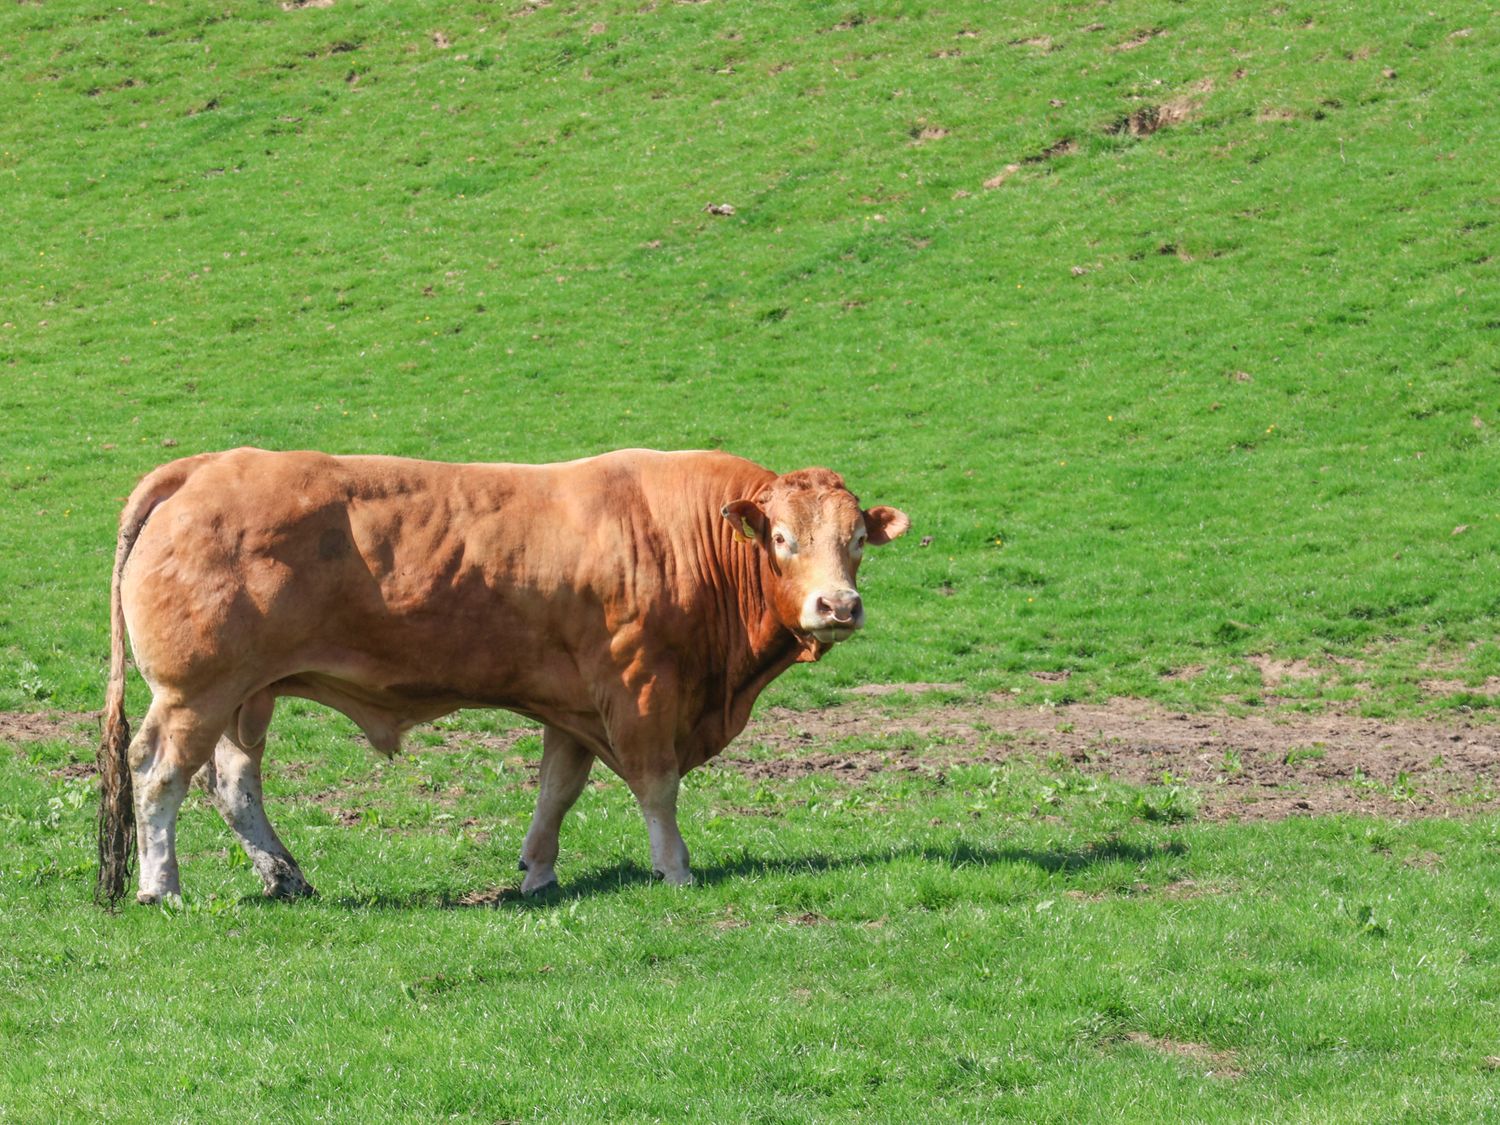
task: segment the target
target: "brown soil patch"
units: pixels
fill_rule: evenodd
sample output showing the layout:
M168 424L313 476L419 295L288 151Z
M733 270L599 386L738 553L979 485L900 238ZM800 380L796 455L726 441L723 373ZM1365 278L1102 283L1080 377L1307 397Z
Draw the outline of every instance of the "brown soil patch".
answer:
M1146 1049L1183 1059L1210 1076L1224 1078L1241 1078L1244 1072L1237 1059L1235 1052L1228 1050L1217 1050L1202 1044L1155 1037L1143 1032L1132 1032L1125 1036L1125 1042Z
M7 712L0 711L0 744L18 744L54 740L82 743L86 740L91 747L99 732L97 713L53 713ZM82 732L87 727L93 734L86 737Z
M1163 674L1160 678L1166 681L1188 681L1194 679L1206 671L1206 666L1201 664L1191 664L1173 670Z
M856 783L886 772L940 773L955 766L1025 760L1056 763L1135 785L1161 785L1166 777L1197 792L1200 818L1275 820L1298 815L1357 813L1407 817L1452 815L1500 809L1500 727L1469 722L1386 721L1339 714L1264 714L1237 716L1173 712L1147 701L1120 699L1104 703L1021 709L1000 697L990 702L938 706L900 713L860 701L809 713L773 709L756 718L741 737L710 768L731 768L753 779L788 780L821 773ZM838 744L872 737L896 743L879 749L835 749Z
M1039 163L1059 157L1076 153L1079 147L1076 141L1071 138L1062 138L1034 156L1026 158L1026 163Z
M1139 30L1133 33L1130 38L1112 46L1110 50L1119 52L1135 50L1149 43L1154 39L1165 34L1165 28L1150 28Z
M849 694L859 697L881 697L896 694L920 694L934 692L959 691L963 690L963 685L955 683L941 682L914 682L908 683L874 684L862 685L849 689Z
M1470 685L1461 680L1453 679L1428 679L1421 681L1420 686L1425 693L1436 696L1447 696L1462 693L1490 696L1500 695L1500 677L1489 677L1479 685Z
M1035 671L1031 673L1032 677L1041 682L1057 683L1066 682L1071 676L1071 672L1067 670L1062 670L1058 671Z
M788 924L802 926L815 926L829 924L832 920L816 912L805 912L794 916L786 916L780 919Z
M999 187L1021 168L1020 164L1013 163L1007 165L994 175L984 181L982 186L987 190L992 190Z
M731 769L753 779L792 780L819 773L857 783L891 771L935 775L960 765L1033 761L1142 785L1179 784L1196 791L1200 818L1264 820L1301 815L1357 813L1406 817L1459 815L1500 810L1500 725L1463 720L1378 720L1338 713L1306 714L1271 712L1241 716L1173 712L1152 702L1126 699L1045 707L1019 707L1006 695L962 704L893 705L882 697L887 693L949 690L958 684L915 684L869 687L849 702L809 713L773 708L758 714L744 733L710 768ZM90 772L98 717L89 713L0 712L0 743L16 746L53 739L77 746L79 762L59 767L62 776L83 776ZM440 748L479 748L502 754L508 767L524 770L522 785L533 787L538 755L515 753L516 743L538 732L526 726L497 734L445 731ZM1298 662L1260 665L1263 678L1293 678L1304 671ZM341 819L356 817L341 792L315 796ZM874 739L886 744L877 748L841 747Z
M1040 152L1024 158L1021 162L1008 164L993 176L983 182L983 187L988 191L999 187L1025 165L1034 165L1044 163L1058 157L1074 154L1080 148L1074 138L1066 137L1059 140Z
M1124 134L1136 137L1148 136L1162 129L1178 125L1192 117L1199 107L1199 103L1189 98L1179 97L1155 106L1145 106L1121 118L1106 128L1106 132L1113 134Z
M1097 892L1087 892L1075 889L1064 891L1065 896L1074 900L1095 902L1106 901L1124 894L1132 896L1150 896L1169 901L1188 901L1199 898L1228 893L1231 887L1221 883L1200 883L1191 879L1181 879L1156 888L1145 882L1137 882L1127 890L1113 890Z
M492 887L468 891L456 900L456 905L460 907L495 907L504 902L522 900L518 886Z
M1266 656L1251 656L1248 661L1257 669L1264 687L1274 689L1284 682L1319 678L1322 673L1305 660L1281 660Z

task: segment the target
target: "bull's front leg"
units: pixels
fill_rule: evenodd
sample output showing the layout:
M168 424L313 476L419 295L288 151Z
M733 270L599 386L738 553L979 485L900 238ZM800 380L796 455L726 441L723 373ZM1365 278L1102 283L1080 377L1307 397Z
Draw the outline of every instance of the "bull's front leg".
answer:
M609 733L613 759L606 759L631 789L648 828L653 872L670 885L692 884L688 850L677 825L677 807L681 770L676 745L679 704L676 671L669 661L638 651L623 684L625 693L611 701Z
M674 768L646 772L626 779L637 800L648 829L653 869L657 876L672 885L685 885L693 883L688 850L677 825L677 800L681 779Z
M559 849L559 832L563 819L580 794L587 780L594 757L593 753L571 736L549 725L543 731L543 754L540 769L538 798L531 824L524 841L519 866L526 874L521 890L523 894L532 895L557 884L554 868Z

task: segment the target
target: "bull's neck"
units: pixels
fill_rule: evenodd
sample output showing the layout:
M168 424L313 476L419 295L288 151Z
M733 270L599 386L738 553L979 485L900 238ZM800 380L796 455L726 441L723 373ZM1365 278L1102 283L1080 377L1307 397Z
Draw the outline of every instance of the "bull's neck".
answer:
M806 643L776 619L769 597L775 577L764 550L752 543L735 541L730 523L719 516L719 502L712 505L711 523L702 528L706 556L699 559L715 579L706 587L712 589L714 606L708 631L713 641L703 654L710 666L705 682L718 685L703 701L705 707L692 746L686 748L685 769L721 751L745 727L757 697L771 681L800 659L809 659Z
M778 671L793 662L801 641L777 619L770 599L775 576L767 552L754 544L737 541L727 522L721 521L721 545L729 604L725 607L733 632L739 634L737 645L732 642L728 653L731 678L737 681L753 675L768 664L779 664Z

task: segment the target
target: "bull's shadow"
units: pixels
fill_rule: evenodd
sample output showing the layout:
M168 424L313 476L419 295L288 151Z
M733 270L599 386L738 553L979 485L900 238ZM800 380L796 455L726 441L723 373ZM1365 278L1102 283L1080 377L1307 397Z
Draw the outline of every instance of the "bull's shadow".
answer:
M885 850L840 855L814 854L773 858L744 857L693 867L695 882L704 887L743 879L820 873L854 869L874 869L907 859L953 869L1016 865L1034 866L1050 874L1074 874L1108 862L1141 863L1153 858L1186 855L1186 847L1177 841L1153 846L1107 838L1074 848L1058 849L1005 846L994 848L961 842L952 845L916 844ZM656 881L649 867L630 859L617 864L588 871L534 897L521 896L518 885L457 894L449 890L335 897L323 901L348 910L387 910L489 908L545 909L557 904L614 894Z

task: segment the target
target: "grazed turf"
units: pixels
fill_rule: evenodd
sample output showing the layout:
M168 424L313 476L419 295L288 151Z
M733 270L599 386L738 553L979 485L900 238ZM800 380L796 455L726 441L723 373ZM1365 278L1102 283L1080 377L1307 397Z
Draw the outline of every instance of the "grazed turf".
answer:
M533 795L534 735L503 748L471 744L451 730L384 765L317 710L292 708L268 771L271 815L322 893L313 903L267 903L219 818L195 795L182 816L186 906L101 915L90 901L90 779L68 776L80 735L0 748L0 820L9 846L0 869L0 981L8 998L0 1008L0 1119L105 1120L660 1118L1042 1120L1481 1120L1497 1112L1494 884L1500 845L1493 817L1411 821L1348 815L1218 824L1197 817L1190 785L1122 782L1037 753L923 769L771 776L720 767L691 775L682 806L700 884L682 892L651 883L641 821L623 786L600 775L564 829L560 893L537 903L520 900L514 862ZM951 748L937 740L911 749L937 763Z
M777 684L769 703L828 704L863 683L945 682L967 707L999 689L1032 706L1127 696L1242 713L1344 712L1399 722L1484 720L1497 699L1497 392L1495 18L1473 6L1093 4L561 3L111 6L87 1L0 9L0 435L0 708L97 708L114 517L133 480L161 459L241 443L468 459L558 459L624 445L725 447L781 468L830 463L867 499L910 510L915 531L867 565L868 635ZM375 765L341 723L290 707L273 734L272 813L323 894L314 904L263 905L222 824L195 800L184 817L186 907L102 917L89 903L91 803L75 740L36 730L0 753L0 1119L1254 1120L1468 1122L1498 1117L1494 816L1416 821L1418 787L1375 775L1388 815L1209 824L1198 778L1109 777L1037 754L866 777L695 774L684 805L701 885L684 894L649 884L640 820L616 783L587 793L565 836L558 898L519 904L512 864L528 811L532 741L463 747L457 734L512 738L508 722L467 715L391 766ZM876 756L890 743L862 735L838 753Z

